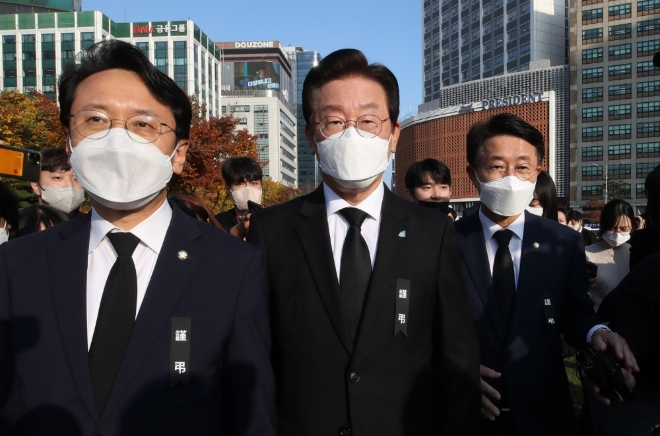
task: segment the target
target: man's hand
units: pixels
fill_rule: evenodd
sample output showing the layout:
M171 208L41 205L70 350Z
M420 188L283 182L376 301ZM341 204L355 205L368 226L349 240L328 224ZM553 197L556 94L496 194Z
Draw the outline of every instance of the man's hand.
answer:
M635 386L636 382L634 377L631 372L624 368L621 369L624 376L624 381L629 390L632 391ZM587 382L592 388L596 399L603 404L607 406L611 404L610 400L604 396L600 394L600 388L591 382ZM619 394L619 401L624 401L624 400Z
M251 212L239 218L241 219L239 221L235 226L230 229L230 234L238 237L243 239L246 238L249 231Z
M622 370L626 386L632 391L636 383L632 372L639 372L639 368L637 364L636 360L625 339L616 333L605 330L597 330L592 337L592 343L602 351L606 351L609 347L613 350L615 355L618 360L623 362L624 367ZM596 385L591 385L596 398L602 403L606 405L610 405L610 400L600 394L600 390ZM620 398L621 402L624 399Z
M487 367L480 365L482 400L481 415L485 418L494 421L500 414L500 410L494 405L493 401L499 401L501 397L500 393L487 383L484 380L485 377L490 378L497 378L501 377L501 374Z

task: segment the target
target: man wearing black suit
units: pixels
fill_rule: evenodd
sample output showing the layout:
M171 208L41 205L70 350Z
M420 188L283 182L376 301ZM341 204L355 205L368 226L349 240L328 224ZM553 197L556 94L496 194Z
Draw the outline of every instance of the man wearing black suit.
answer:
M567 225L574 230L580 232L583 238L584 243L585 247L593 244L597 242L595 233L592 232L583 227L583 214L576 210L572 210L568 212L567 219Z
M266 254L273 322L273 363L276 376L279 435L307 436L455 435L471 434L479 414L478 348L474 328L469 320L453 227L448 217L395 196L383 185L382 178L400 133L398 85L395 76L383 65L369 64L361 51L346 49L332 53L311 70L304 83L303 102L307 138L321 168L323 184L313 193L253 214L248 241L260 246Z
M59 88L61 120L70 142L71 164L77 179L93 199L91 214L5 245L0 250L0 419L23 435L176 435L189 434L274 435L274 380L269 362L270 338L267 289L260 253L239 240L191 218L166 201L166 184L173 173L181 174L186 155L192 112L188 98L172 80L155 69L141 51L125 42L113 40L92 46L78 64L63 73Z
M544 153L544 141L540 131L512 114L501 114L472 127L467 137L468 174L480 193L481 207L479 212L459 220L456 226L471 315L477 329L481 347L482 408L481 435L574 435L577 427L562 358L560 332L571 346L578 348L590 341L602 349L612 347L627 368L638 370L633 356L622 338L599 323L587 292L586 263L582 238L578 233L553 221L524 212L533 197L535 183Z

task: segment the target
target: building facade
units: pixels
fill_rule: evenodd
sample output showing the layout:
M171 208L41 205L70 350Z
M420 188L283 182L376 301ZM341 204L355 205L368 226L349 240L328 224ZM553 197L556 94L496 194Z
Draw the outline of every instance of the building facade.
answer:
M70 12L81 11L82 7L82 0L42 0L38 1L32 0L0 0L0 14L38 13L49 12Z
M644 181L648 173L660 163L660 69L653 67L652 56L660 50L660 0L573 0L571 11L571 85L571 162L573 177L571 181L571 207L585 207L590 200L607 200L615 196L626 199L638 210L643 210L646 203L644 192Z
M126 23L116 23L98 11L80 12L53 12L0 15L0 90L39 91L56 101L56 80L65 68L74 63L80 52L98 42L108 39L120 39L135 45L145 53L158 69L174 79L177 84L189 93L198 92L200 103L205 104L210 116L220 116L219 81L220 51L210 39L190 20L158 22Z
M568 0L422 0L423 16L423 89L424 103L440 98L440 89L451 85L509 73L528 70L530 62L548 59L551 66L567 65L568 61Z
M268 164L263 169L265 177L294 187L298 187L298 153L297 122L294 87L295 79L291 62L278 41L219 42L215 45L221 52L221 71L222 115L231 115L239 119L238 129L247 129L250 133L258 136L259 160Z
M298 166L298 186L304 192L308 192L316 188L321 183L321 176L316 158L311 152L305 133L306 123L303 113L302 100L302 93L304 81L309 71L321 61L322 57L317 51L305 50L301 47L294 47L290 46L283 49L292 62L295 77L294 86L294 93L296 97L297 131Z

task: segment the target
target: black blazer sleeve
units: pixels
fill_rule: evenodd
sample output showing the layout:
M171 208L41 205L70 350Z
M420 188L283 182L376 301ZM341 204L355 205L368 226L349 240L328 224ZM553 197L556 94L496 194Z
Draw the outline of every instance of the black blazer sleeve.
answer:
M453 224L447 219L442 243L438 279L438 303L439 323L435 324L436 349L440 352L439 379L441 386L441 434L463 435L476 434L481 404L481 397L479 371L480 354L476 330L467 309L467 299L459 249Z

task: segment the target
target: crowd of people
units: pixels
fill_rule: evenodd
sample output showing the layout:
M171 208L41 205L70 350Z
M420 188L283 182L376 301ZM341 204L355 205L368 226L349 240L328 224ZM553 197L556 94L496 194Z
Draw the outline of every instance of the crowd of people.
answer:
M479 194L479 203L458 213L451 205L451 172L446 164L430 157L412 165L405 174L405 198L394 195L381 180L400 135L398 81L386 66L370 63L359 50L334 51L310 71L303 85L303 108L309 145L319 164L323 182L315 191L277 206L262 207L262 166L248 158L227 158L221 171L234 208L215 216L196 194L166 191L169 179L182 171L190 141L191 105L185 93L132 45L114 40L95 44L58 82L62 126L69 140L66 149L43 149L41 178L31 186L40 203L18 212L18 199L0 182L0 435L275 435L290 436L485 435L650 435L660 423L660 299L655 278L660 260L660 166L646 178L647 212L638 218L625 200L613 199L602 208L598 232L585 228L583 215L560 204L552 177L542 170L546 141L536 128L515 115L502 113L475 124L466 136L466 171ZM585 401L578 427L563 358L591 344L618 363L625 388L633 391L634 401L608 396L603 385L582 371ZM78 212L86 194L90 196L91 212Z

